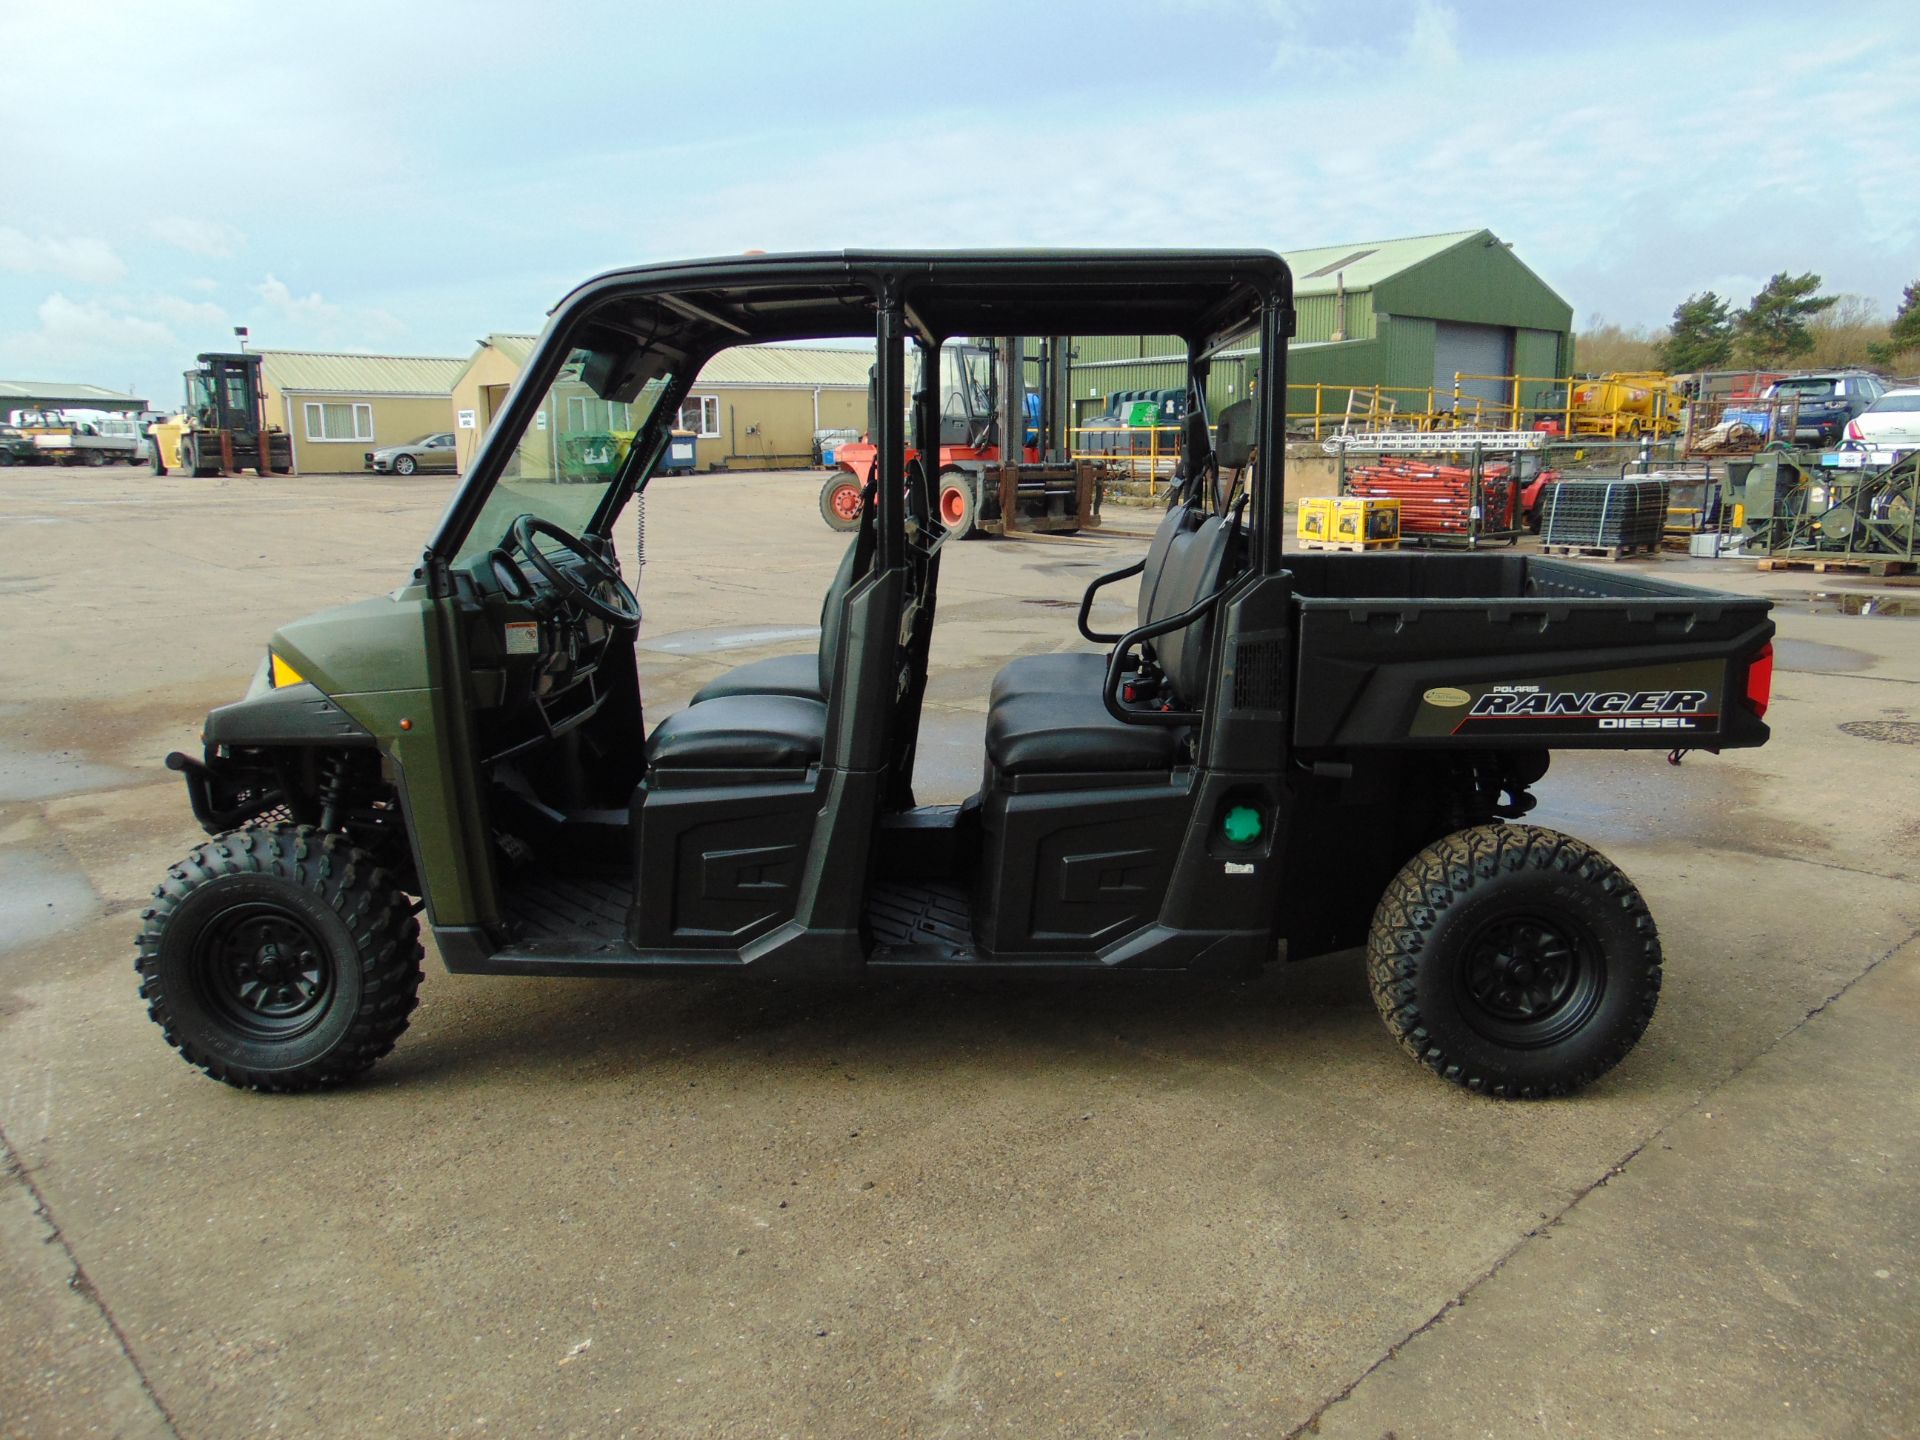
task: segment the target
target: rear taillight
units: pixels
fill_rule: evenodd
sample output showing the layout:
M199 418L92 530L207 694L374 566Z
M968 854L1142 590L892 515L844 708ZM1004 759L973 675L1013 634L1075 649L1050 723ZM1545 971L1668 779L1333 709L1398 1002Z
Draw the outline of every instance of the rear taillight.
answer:
M1748 665L1746 684L1746 699L1756 716L1763 719L1769 705L1774 665L1773 644L1769 641Z
M1849 420L1846 429L1846 436L1855 441L1864 441L1865 437L1858 425L1857 420Z

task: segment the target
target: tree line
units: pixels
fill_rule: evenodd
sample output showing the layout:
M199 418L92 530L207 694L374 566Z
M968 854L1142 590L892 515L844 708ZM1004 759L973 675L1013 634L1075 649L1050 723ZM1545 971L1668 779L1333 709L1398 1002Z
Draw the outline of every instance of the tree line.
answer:
M1920 280L1906 286L1893 321L1885 322L1870 301L1860 296L1821 294L1821 275L1778 273L1740 310L1712 291L1687 296L1675 309L1668 329L1652 334L1598 322L1580 334L1576 353L1584 370L1659 368L1676 373L1744 366L1767 370L1794 365L1824 367L1870 364L1903 373L1920 369Z

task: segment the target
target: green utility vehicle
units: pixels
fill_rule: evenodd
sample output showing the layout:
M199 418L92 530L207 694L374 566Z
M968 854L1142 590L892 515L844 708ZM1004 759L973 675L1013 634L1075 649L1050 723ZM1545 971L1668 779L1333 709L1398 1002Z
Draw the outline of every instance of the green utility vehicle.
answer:
M1241 973L1268 961L1366 945L1374 994L1391 1033L1443 1078L1503 1096L1560 1094L1617 1064L1650 1021L1663 963L1654 924L1630 880L1583 842L1521 824L1554 747L1707 750L1764 743L1773 629L1764 602L1531 555L1284 553L1281 459L1291 275L1271 252L848 253L694 261L607 273L563 299L414 570L389 594L282 626L246 698L207 716L201 754L170 756L211 839L170 870L145 913L137 964L149 1013L185 1058L228 1084L289 1092L347 1081L385 1055L406 1028L420 979L419 909L449 970L463 974L848 976L874 970ZM1093 582L1078 607L1083 649L1015 659L992 681L979 791L959 805L917 805L912 781L947 530L937 501L938 391L904 395L909 373L935 376L950 337L1029 335L1178 335L1188 355L1187 477L1140 560ZM864 334L876 337L875 475L823 606L819 653L741 665L666 717L644 715L632 642L642 619L609 540L624 509L660 466L675 415L705 363L729 345ZM542 421L577 400L628 406L638 431L616 467L584 474ZM1203 397L1213 357L1252 344L1270 384L1210 425ZM1137 577L1136 621L1121 634L1093 628L1098 592Z

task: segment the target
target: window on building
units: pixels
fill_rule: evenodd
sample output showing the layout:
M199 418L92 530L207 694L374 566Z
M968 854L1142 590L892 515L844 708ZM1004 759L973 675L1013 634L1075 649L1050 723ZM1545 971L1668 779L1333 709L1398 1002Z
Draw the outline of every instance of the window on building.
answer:
M631 407L625 402L603 401L595 397L575 395L567 398L566 429L574 432L597 431L622 432L632 430Z
M689 396L680 409L676 428L685 431L690 431L702 438L717 438L721 434L719 413L720 403L717 396Z
M374 438L372 407L367 403L343 402L306 402L304 406L306 439L317 442L368 442Z

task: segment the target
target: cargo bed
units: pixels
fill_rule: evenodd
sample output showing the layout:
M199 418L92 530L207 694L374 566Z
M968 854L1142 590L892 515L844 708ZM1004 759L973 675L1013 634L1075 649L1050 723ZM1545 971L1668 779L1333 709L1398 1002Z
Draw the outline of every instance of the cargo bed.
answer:
M1763 721L1774 629L1765 599L1713 592L1640 574L1527 555L1435 555L1305 553L1287 556L1296 591L1294 744L1307 751L1355 748L1734 748L1763 744L1769 732Z

